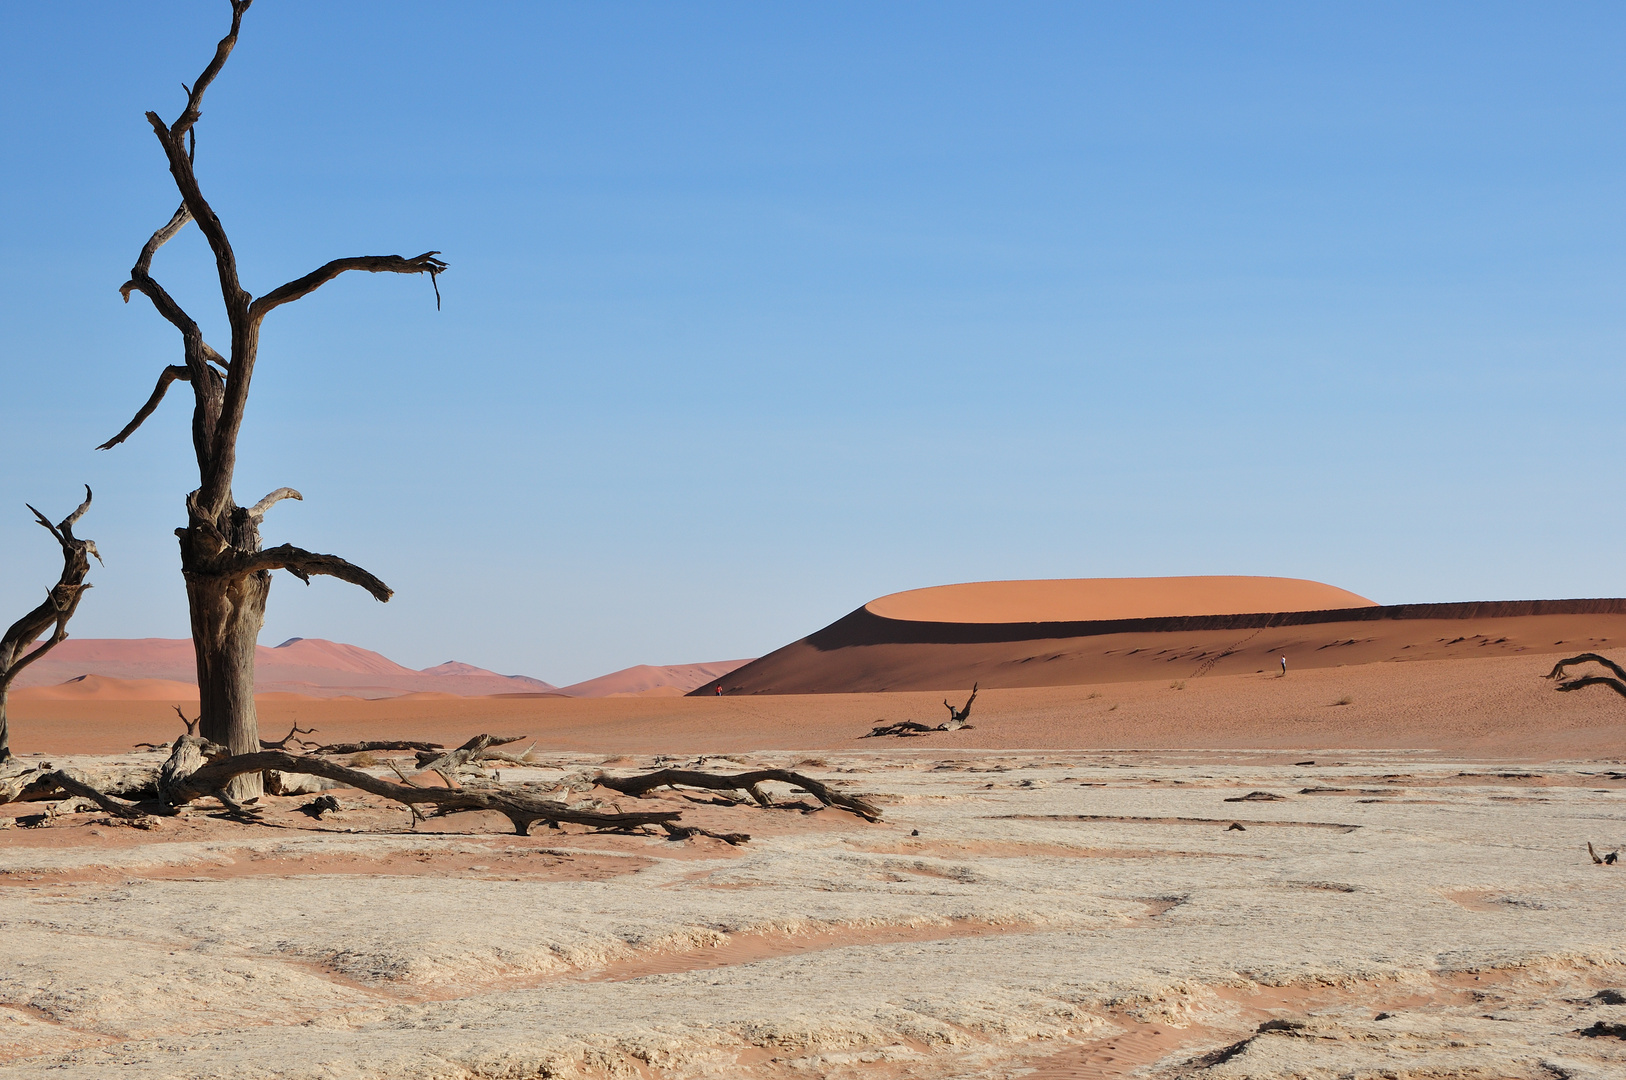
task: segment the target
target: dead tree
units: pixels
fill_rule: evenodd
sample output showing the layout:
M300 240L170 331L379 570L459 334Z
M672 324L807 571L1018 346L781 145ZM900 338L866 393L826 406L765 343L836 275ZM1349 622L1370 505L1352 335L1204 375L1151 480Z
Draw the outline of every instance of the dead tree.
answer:
M64 563L59 580L41 604L11 626L0 639L0 762L10 757L7 705L10 685L20 672L68 637L67 625L76 610L84 591L92 586L83 582L89 568L89 556L101 560L94 541L77 539L72 529L91 504L91 491L87 484L85 499L74 512L55 525L35 508L29 505L39 524L49 531L61 546ZM54 625L51 636L30 651L35 642Z
M1559 661L1545 678L1562 680L1555 688L1561 692L1568 692L1594 685L1605 685L1626 697L1626 669L1599 654L1588 652ZM1613 672L1615 676L1588 675L1569 679L1566 667L1589 662L1598 663Z
M108 449L121 443L155 411L172 382L189 382L194 396L192 435L200 483L186 498L187 526L177 530L188 597L200 695L201 734L238 755L260 751L253 693L255 648L264 617L271 570L284 569L308 584L311 575L329 575L362 587L382 603L393 591L374 575L342 558L286 545L262 550L259 526L266 512L282 499L302 499L296 490L283 486L246 508L237 504L232 489L238 440L256 361L262 323L276 308L299 299L347 271L429 274L432 280L447 267L433 251L409 259L394 255L339 258L256 298L240 282L236 257L222 222L203 195L194 170L197 125L204 93L220 72L237 41L242 19L253 0L231 0L231 28L194 84L179 117L167 125L155 111L146 113L180 195L180 206L144 245L121 292L126 302L139 291L180 334L184 362L162 370L153 393L125 428L99 448ZM230 334L229 358L207 344L199 325L151 274L155 253L191 221L196 223L212 250ZM232 794L241 801L260 791L258 776L246 774L232 781Z
M966 703L962 708L956 709L945 699L943 703L950 713L950 718L944 726L943 730L956 730L965 726L978 690L979 683L974 683L973 689Z

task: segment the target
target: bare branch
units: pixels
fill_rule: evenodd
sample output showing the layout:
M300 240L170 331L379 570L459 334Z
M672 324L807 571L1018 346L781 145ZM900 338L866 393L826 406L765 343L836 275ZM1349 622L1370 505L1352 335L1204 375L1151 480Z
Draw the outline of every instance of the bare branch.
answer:
M1619 679L1605 676L1587 676L1561 683L1555 688L1561 692L1568 692L1594 685L1606 685L1626 698L1626 683Z
M52 523L41 511L29 504L25 503L26 507L33 512L39 524L50 532L60 545L66 547L67 541L59 530L58 526Z
M281 487L268 494L246 511L250 518L256 521L262 520L265 514L273 505L285 499L292 499L298 501L303 501L302 495L296 490L290 487Z
M765 804L765 797L751 789L762 782L771 781L789 784L804 789L825 804L842 808L873 822L881 820L881 811L868 802L842 793L817 780L798 773L780 769L757 770L734 774L717 774L686 770L664 769L639 776L629 777L615 777L601 773L594 778L594 783L629 795L640 796L653 789L669 785L679 785L714 790L740 790L750 792L756 800Z
M347 743L339 743L320 746L310 752L318 754L353 754L374 751L388 751L411 750L428 751L445 749L441 744L425 741L403 740L376 740Z
M1596 662L1608 668L1620 679L1626 680L1626 669L1605 657L1596 653L1588 652L1559 661L1545 678L1552 679L1565 677L1567 667L1586 662Z
M85 486L86 496L82 503L67 517L59 523L58 528L62 534L70 538L72 537L72 526L80 520L90 507L92 500L92 491L88 484Z
M447 263L437 258L439 251L431 251L410 259L397 256L367 256L335 259L309 274L288 283L255 300L250 308L250 320L257 322L276 307L299 299L347 271L360 270L373 273L388 272L409 274L429 273L433 284L437 275L447 269ZM438 311L439 304L438 284L435 285Z
M126 440L157 408L163 399L170 385L175 381L191 381L191 372L186 366L172 365L163 369L152 394L130 422L116 435L96 448L100 450L108 450Z
M285 544L248 555L234 567L234 572L247 574L261 570L285 569L307 583L312 575L332 576L365 589L381 602L388 602L394 591L374 575L337 556L315 553Z
M34 785L48 785L69 794L92 800L105 812L127 820L140 821L148 816L136 807L110 797L66 770L57 770L40 776L34 781Z
M130 290L137 288L136 279L147 276L150 270L151 263L157 251L178 233L185 224L192 220L190 212L183 201L167 223L156 231L144 246L132 271L132 279L119 289L126 303L128 303Z
M297 743L303 748L308 749L316 746L318 744L302 739L296 739L295 735L300 735L314 733L315 729L300 729L294 722L289 733L280 740L274 741L258 740L262 750L286 750L290 741Z
M91 585L82 585L72 592L71 608L63 608L59 596L59 591L66 592L66 587L58 585L57 589L52 590L46 603L52 605L58 615L55 628L51 636L40 643L29 652L13 662L4 674L5 681L9 682L35 661L53 649L68 637L66 625L73 612L72 608L76 608L79 594Z
M167 131L178 144L182 136L189 132L201 115L201 102L205 91L218 75L236 43L243 15L251 5L254 0L232 0L233 15L230 33L218 43L216 52L192 88L187 88L188 96L187 107ZM196 151L188 156L189 162Z
M269 770L315 775L408 805L435 804L444 813L475 810L496 810L508 816L519 835L526 835L531 824L539 820L582 824L598 828L624 829L679 820L680 811L613 813L573 809L561 802L543 799L523 792L500 789L457 789L420 787L390 782L319 757L299 756L276 750L220 758L177 780L166 796L173 805L219 792L234 776Z

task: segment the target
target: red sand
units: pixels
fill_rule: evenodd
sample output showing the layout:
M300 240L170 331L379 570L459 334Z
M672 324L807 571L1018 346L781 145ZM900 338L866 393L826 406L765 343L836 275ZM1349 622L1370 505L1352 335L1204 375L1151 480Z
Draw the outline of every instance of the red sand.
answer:
M982 690L967 729L910 739L861 739L874 725L906 719L936 724L946 718L942 692L740 696L730 697L572 699L549 696L362 701L281 696L260 699L261 735L276 739L293 723L317 729L324 740L404 738L431 739L452 745L480 732L527 735L546 750L616 753L712 754L759 750L930 749L935 752L1027 748L1270 748L1285 754L1316 748L1432 748L1479 757L1517 759L1612 757L1626 753L1626 705L1604 689L1559 695L1543 677L1551 666L1552 656L1494 656L1481 659L1433 660L1290 671L1285 679L1272 673L1192 677L1189 666L1164 665L1164 678L1093 685ZM43 700L24 697L12 703L12 743L18 754L123 752L138 741L165 742L181 729L167 701Z

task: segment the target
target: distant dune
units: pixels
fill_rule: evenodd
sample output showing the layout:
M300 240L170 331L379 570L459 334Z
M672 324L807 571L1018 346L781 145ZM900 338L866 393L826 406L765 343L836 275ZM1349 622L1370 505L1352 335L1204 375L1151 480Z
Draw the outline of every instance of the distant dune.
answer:
M1395 661L1450 659L1591 649L1626 640L1626 599L1592 599L1383 606L1333 586L1288 578L1219 578L1108 579L976 583L892 594L865 605L823 629L696 689L695 694L782 694L964 689L977 682L986 687L1036 687L1274 672L1285 655L1290 670Z
M200 698L196 684L164 679L120 679L97 675L82 675L54 685L35 685L13 690L11 695L19 701L128 701L195 702Z
M751 662L746 659L740 660L668 666L637 665L596 678L561 688L556 692L564 696L590 698L639 696L644 697L682 696Z
M553 691L552 684L526 676L507 676L459 662L449 662L420 671L404 667L373 651L321 639L293 638L274 648L261 646L256 651L256 693L278 692L320 697L346 695L367 698L423 693L462 696ZM194 653L190 639L69 639L26 670L15 685L18 691L60 690L69 697L118 692L139 695L129 700L143 700L150 694L136 685L157 681L183 685L186 697L197 698ZM87 683L75 690L68 681L87 675L113 683ZM171 687L155 695L167 701L175 695Z

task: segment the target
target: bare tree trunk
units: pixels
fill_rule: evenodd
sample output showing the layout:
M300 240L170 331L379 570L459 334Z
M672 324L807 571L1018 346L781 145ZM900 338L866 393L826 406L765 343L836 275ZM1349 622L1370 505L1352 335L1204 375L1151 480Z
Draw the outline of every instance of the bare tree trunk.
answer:
M10 684L22 670L67 638L67 626L88 586L84 583L91 555L101 561L94 542L75 538L72 528L89 508L93 496L87 485L85 500L73 513L55 525L39 511L30 506L39 524L51 532L62 548L64 564L59 580L41 604L11 626L0 638L0 762L11 757L7 710ZM34 643L54 624L54 631L49 639L34 648Z
M195 397L192 430L200 486L187 496L188 525L177 531L188 594L200 692L202 736L240 755L260 750L254 701L254 652L263 622L271 569L285 569L308 584L311 575L329 575L361 586L382 602L393 594L380 579L343 559L284 545L263 551L258 527L266 511L280 500L302 498L293 488L279 488L248 509L236 504L232 489L237 447L264 319L276 308L299 299L349 270L431 275L431 283L447 266L431 251L416 257L362 256L334 260L255 299L241 284L234 252L221 220L204 197L193 169L202 98L234 48L250 0L231 0L232 24L206 68L187 92L187 105L174 123L166 124L154 111L145 114L164 152L182 202L169 221L149 238L121 291L127 303L132 293L141 292L181 334L184 364L164 368L149 399L125 428L101 447L106 450L122 442L153 413L174 381L189 382ZM204 341L200 326L150 273L155 253L190 223L196 223L212 250L231 336L229 360ZM232 778L229 797L241 801L260 793L258 774Z
M200 693L200 735L207 740L226 746L231 754L254 753L260 749L254 696L255 652L270 585L270 572L261 571L239 580L187 576L187 586ZM233 780L227 794L239 802L261 794L259 775L242 775Z

